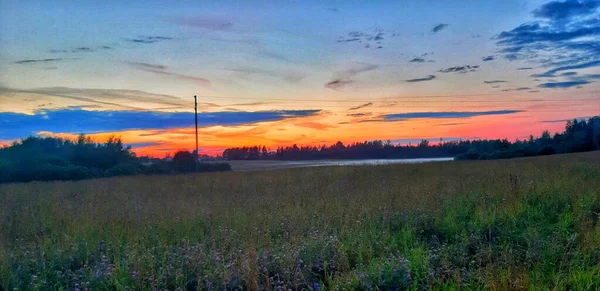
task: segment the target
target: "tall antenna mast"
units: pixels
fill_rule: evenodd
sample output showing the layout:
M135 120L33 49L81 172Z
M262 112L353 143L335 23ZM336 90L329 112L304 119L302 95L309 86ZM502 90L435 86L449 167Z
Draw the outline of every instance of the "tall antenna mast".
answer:
M196 147L195 156L195 168L196 174L198 171L199 156L198 147L198 126L197 107L197 97L198 96L194 95L194 99L195 119L195 143Z

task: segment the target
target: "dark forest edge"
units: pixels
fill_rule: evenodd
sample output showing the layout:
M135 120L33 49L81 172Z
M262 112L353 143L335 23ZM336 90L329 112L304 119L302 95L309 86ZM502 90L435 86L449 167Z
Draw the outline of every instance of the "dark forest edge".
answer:
M180 151L175 154L172 159L158 159L146 157L138 157L132 152L131 147L125 146L119 137L111 137L104 143L96 143L89 137L82 134L74 141L66 139L51 137L31 137L14 142L11 146L0 148L0 183L61 180L74 180L142 174L170 174L196 172L196 166L194 152ZM230 164L224 163L207 163L199 162L197 172L227 171L231 170Z
M393 159L453 157L457 160L479 160L502 159L589 151L600 150L600 115L583 120L574 119L567 121L564 132L551 135L546 129L538 139L531 135L528 140L517 140L511 143L508 139L481 140L441 141L434 144L425 139L416 145L394 145L389 141L384 142L380 140L360 142L344 145L341 141L329 146L298 146L280 147L273 151L263 146L253 146L229 148L223 151L223 158L227 160L308 160L331 159Z

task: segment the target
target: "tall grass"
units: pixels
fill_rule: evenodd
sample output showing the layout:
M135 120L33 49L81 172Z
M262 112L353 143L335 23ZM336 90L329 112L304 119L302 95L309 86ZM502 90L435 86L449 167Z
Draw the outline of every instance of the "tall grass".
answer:
M600 289L600 152L582 154L499 161L433 163L429 164L289 169L275 171L214 173L195 175L126 177L72 182L53 182L0 185L0 284L6 289L190 289L194 290L241 289L340 289L384 290L403 289Z

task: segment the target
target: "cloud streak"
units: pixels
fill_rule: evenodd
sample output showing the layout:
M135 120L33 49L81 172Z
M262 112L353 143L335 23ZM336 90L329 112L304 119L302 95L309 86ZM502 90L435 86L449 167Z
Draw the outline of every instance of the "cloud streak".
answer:
M277 78L292 83L296 83L302 80L306 76L300 73L294 72L281 72L268 70L259 68L245 67L238 68L226 69L229 71L235 72L244 75L261 75L273 78Z
M540 74L534 74L530 76L532 77L556 77L555 73L562 71L578 69L582 69L589 68L597 66L600 66L600 60L595 60L597 61L592 61L588 62L565 66L559 67L553 69Z
M219 31L224 31L231 30L234 25L232 22L227 19L218 17L214 17L194 16L192 17L188 16L183 17L174 17L168 18L169 22L179 25L204 29L208 30Z
M135 43L146 44L151 44L155 43L169 40L173 40L173 38L172 37L160 36L139 36L141 37L130 39L126 39L127 41Z
M156 94L135 90L123 90L68 88L64 87L26 89L20 89L4 88L0 87L0 112L5 111L9 111L27 114L33 114L41 108L50 110L59 109L63 109L67 107L92 108L95 110L105 110L109 111L114 110L180 110L190 106L189 102L178 97L161 94ZM214 108L220 106L210 103L200 103L199 105L205 108Z
M448 24L441 23L436 25L432 28L431 32L433 33L437 33L441 31L449 26L449 24Z
M540 84L536 87L543 88L552 88L550 89L559 88L568 88L575 87L583 85L590 83L589 81L582 80L580 81L574 81L554 82L549 82Z
M64 60L61 58L48 58L46 59L28 59L16 61L15 64L27 64L42 63L55 62Z
M479 116L500 115L504 115L517 113L524 112L523 110L496 110L494 111L465 112L456 112L452 111L448 112L414 112L410 113L388 114L383 116L383 120L388 121L396 121L428 118L433 119L444 119L467 118Z
M367 103L354 107L348 109L350 110L356 110L371 106L374 104L371 102Z
M167 67L160 65L152 64L140 62L125 62L128 64L142 71L143 71L159 75L167 76L182 80L186 80L191 81L202 87L210 87L211 81L205 78L187 75L166 71Z
M422 82L434 80L437 77L434 75L429 75L427 76L422 78L418 78L405 80L405 82L413 83L414 82Z
M338 79L329 82L324 85L327 88L334 90L338 90L344 87L353 83L355 82L351 80L342 80Z
M441 69L437 72L446 73L456 73L463 74L469 72L474 72L478 70L480 66L476 65L464 65L462 66L456 66L443 69Z
M345 87L354 83L353 77L359 74L370 71L376 70L379 66L374 64L364 63L355 63L354 65L338 73L337 72L338 78L326 83L324 86L327 88L334 90L339 90Z

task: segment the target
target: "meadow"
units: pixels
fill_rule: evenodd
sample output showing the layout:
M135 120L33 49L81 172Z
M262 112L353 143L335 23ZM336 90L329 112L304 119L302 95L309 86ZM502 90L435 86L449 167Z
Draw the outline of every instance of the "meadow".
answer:
M297 168L247 172L226 172L161 176L135 176L59 182L39 182L0 185L0 289L65 290L162 290L166 289L211 290L235 289L252 290L378 290L467 289L511 290L544 289L599 290L600 283L600 151L586 153L491 161L469 161L371 166Z

